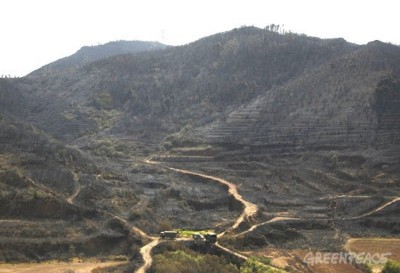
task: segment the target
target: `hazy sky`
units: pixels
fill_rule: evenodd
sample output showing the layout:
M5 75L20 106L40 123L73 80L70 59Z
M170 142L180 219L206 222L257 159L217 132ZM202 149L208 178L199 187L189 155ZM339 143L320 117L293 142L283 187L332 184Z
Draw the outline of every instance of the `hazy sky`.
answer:
M229 0L205 0L201 1L179 0L63 0L0 0L0 13L1 36L0 45L0 75L6 74L22 76L50 62L72 54L84 45L96 45L115 40L145 40L158 41L172 45L185 44L205 36L244 25L262 27L272 24L284 25L286 30L324 38L342 37L351 42L362 44L375 40L400 44L400 31L399 0L279 0L249 0L243 1Z

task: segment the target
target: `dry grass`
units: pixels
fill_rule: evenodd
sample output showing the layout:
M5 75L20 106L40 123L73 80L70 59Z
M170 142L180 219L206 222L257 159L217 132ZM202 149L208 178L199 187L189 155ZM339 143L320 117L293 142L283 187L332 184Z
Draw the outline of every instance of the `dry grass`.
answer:
M246 255L263 256L271 258L271 265L281 268L290 268L293 270L289 272L306 273L362 273L350 264L325 264L307 265L303 263L304 258L309 251L303 250L292 250L278 249L266 248L256 252L247 252Z
M330 264L317 264L319 265L310 266L311 271L315 273L360 273L362 272L358 270L351 265L349 264L334 264L336 265Z
M357 253L365 252L374 253L391 253L390 259L400 261L400 239L392 238L355 238L347 241L345 248L346 250L350 250Z
M339 263L337 264L331 264L327 263L329 264L323 264L307 265L308 271L306 272L321 273L359 273L362 272L358 270L350 264ZM302 250L298 250L293 252L294 255L300 260L304 260L304 257L307 255L308 251Z
M67 272L82 273L90 273L94 269L98 268L102 268L120 265L127 262L107 262L93 261L83 262L73 261L75 262L67 263L52 262L34 263L8 264L0 264L0 273L35 273L40 272L63 273Z

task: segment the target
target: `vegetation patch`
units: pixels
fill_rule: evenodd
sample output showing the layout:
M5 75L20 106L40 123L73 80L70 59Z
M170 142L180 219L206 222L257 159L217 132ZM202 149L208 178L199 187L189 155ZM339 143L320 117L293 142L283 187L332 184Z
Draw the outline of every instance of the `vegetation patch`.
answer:
M207 254L200 254L190 250L177 250L175 251L169 251L162 254L159 254L154 257L154 263L150 273L156 273L160 272L167 273L178 273L182 272L189 273L216 272L221 273L225 272L236 273L287 273L286 271L275 268L267 264L271 261L261 258L251 258L246 261L240 266L238 267L230 263L223 257Z
M286 271L279 269L273 267L268 264L270 260L266 258L250 258L242 265L240 269L240 273L287 273Z
M110 94L106 92L103 92L98 95L98 96L94 98L94 103L97 108L102 109L107 109L111 108L112 104L112 98Z
M388 260L383 269L382 273L399 273L400 271L400 262L396 262L391 260Z
M210 233L214 233L214 231L212 230L202 230L198 231L192 230L177 230L178 233L180 237L190 238L195 234L200 234L204 235Z
M119 141L108 139L103 139L101 140L97 140L92 143L94 151L93 149L94 154L99 156L114 157L124 157L124 155L123 151L127 148L117 142Z
M153 273L204 273L216 272L223 273L240 273L239 269L234 265L227 262L225 258L222 258L218 256L208 254L204 255L199 254L195 252L187 250L186 251L178 250L171 252L167 252L163 254L156 255L154 258L154 263L152 268L150 272Z

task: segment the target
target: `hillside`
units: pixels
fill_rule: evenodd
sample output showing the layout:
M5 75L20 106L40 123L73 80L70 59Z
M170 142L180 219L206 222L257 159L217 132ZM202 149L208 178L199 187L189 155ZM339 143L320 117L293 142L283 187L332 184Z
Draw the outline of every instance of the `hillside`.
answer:
M398 146L400 119L399 113L400 79L400 47L389 45L378 42L373 42L369 44L317 67L282 85L269 89L265 89L263 93L250 102L241 106L228 114L225 118L203 127L195 129L200 138L212 143L227 143L253 145L266 145L272 148L287 147L300 147L319 148L323 147L340 149L350 147L354 149L371 147L384 148Z
M5 119L0 122L0 186L1 190L0 203L0 255L2 261L38 261L46 259L54 259L67 260L72 256L81 255L85 257L100 255L117 255L126 253L132 245L140 245L140 241L131 234L129 228L117 218L111 216L104 210L98 207L75 200L77 195L89 185L94 189L101 186L103 182L96 179L96 174L103 173L93 160L78 150L63 145L50 139L43 133L29 125Z

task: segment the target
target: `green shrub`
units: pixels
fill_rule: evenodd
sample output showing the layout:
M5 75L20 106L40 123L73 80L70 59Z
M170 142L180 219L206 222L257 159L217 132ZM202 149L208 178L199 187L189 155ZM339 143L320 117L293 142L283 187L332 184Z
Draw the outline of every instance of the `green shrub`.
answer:
M240 270L240 273L286 273L286 271L274 268L270 266L259 261L258 258L249 258L242 266Z
M110 94L106 92L102 92L104 93L100 93L94 100L94 103L97 108L102 109L111 109L112 103L112 98Z
M397 262L390 260L389 259L386 263L384 268L383 269L382 273L400 273L400 262Z
M236 266L230 264L223 258L218 256L206 254L205 256L189 250L182 251L183 250L170 251L154 256L154 262L151 273L203 273L221 273L225 272L240 273L286 273L286 271L274 268L266 264L270 262L270 259L258 258L251 258L244 262L239 271Z
M175 251L172 251L157 255L154 258L154 262L153 267L151 272L154 273L240 273L236 266L228 263L225 259L218 256L208 254L202 255L192 251L186 251L179 250Z

